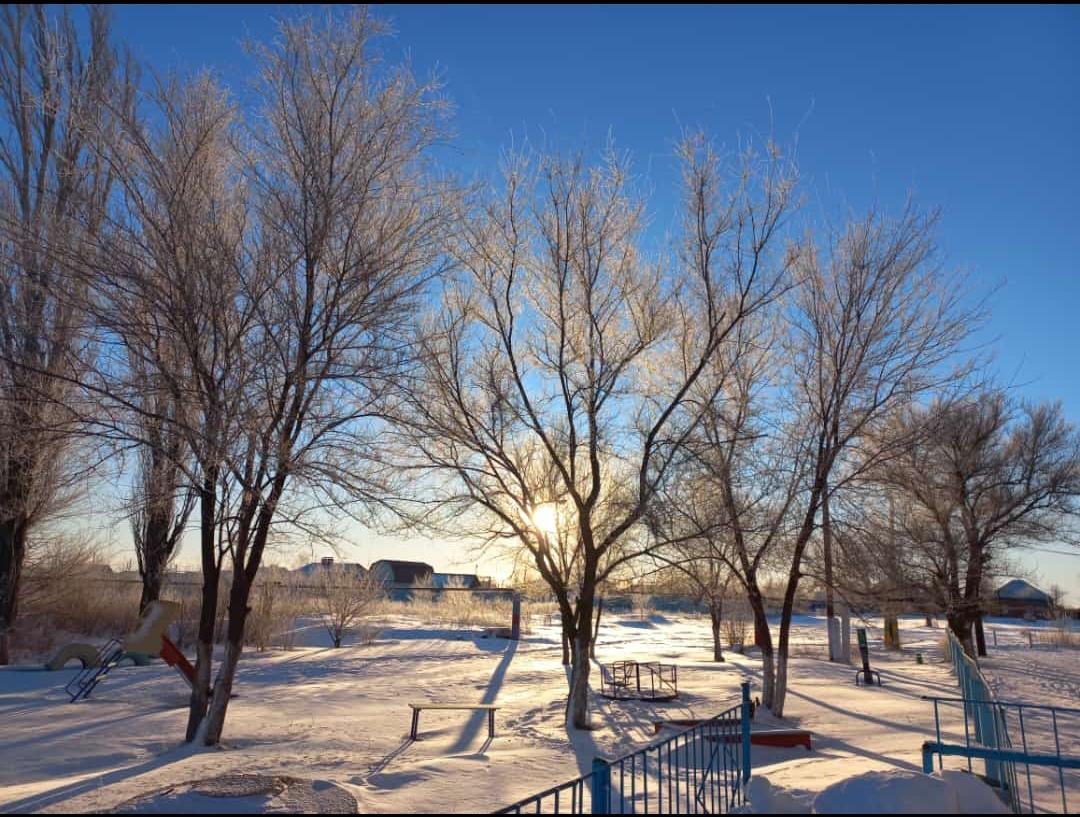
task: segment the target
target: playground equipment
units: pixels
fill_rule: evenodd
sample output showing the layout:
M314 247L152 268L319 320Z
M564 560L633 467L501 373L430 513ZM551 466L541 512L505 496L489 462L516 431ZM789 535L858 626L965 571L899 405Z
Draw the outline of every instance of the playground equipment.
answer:
M857 671L855 677L856 686L860 684L860 677L864 680L867 685L873 685L875 677L878 686L882 685L880 673L871 669L870 665L869 654L866 632L865 628L859 628L857 632L859 650L862 660L862 669Z
M678 697L677 676L677 667L656 662L618 661L608 665L601 665L601 695L610 699L619 700L632 699L654 701L669 701Z
M174 602L156 601L147 605L143 612L136 630L121 640L111 639L87 661L85 652L81 652L79 657L83 660L83 668L65 687L65 692L70 695L72 703L89 697L92 691L110 671L126 658L140 664L145 661L144 656L159 656L170 666L176 668L189 685L194 684L194 668L172 641L164 633L180 613L180 605ZM68 645L82 647L89 645Z
M77 642L67 644L57 649L44 665L46 670L53 671L59 670L72 660L78 660L83 669L96 665L98 654L98 649L91 645Z

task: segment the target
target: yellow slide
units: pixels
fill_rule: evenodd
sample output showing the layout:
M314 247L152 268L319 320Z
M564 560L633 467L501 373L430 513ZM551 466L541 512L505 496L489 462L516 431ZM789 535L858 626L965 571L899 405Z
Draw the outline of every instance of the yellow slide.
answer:
M125 653L133 653L157 656L162 652L162 638L166 630L179 615L181 610L180 603L159 600L148 604L141 615L138 626L134 632L121 639L121 647Z

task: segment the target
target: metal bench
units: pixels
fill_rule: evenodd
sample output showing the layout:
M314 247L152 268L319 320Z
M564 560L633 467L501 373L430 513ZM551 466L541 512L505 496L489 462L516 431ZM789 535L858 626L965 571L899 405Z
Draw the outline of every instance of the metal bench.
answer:
M410 740L417 740L419 717L420 712L425 709L484 711L488 711L488 730L489 738L494 738L495 734L495 712L500 706L491 704L453 703L409 703L409 707L413 710L410 734Z

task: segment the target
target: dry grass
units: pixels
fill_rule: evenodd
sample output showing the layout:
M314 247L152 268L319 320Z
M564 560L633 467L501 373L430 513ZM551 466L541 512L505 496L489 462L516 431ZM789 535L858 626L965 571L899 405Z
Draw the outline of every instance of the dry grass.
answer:
M134 629L138 620L141 583L137 580L107 576L98 565L68 564L68 571L40 570L29 571L25 578L22 609L15 629L14 648L19 658L39 657L74 639L96 641L121 637ZM287 584L257 581L251 597L251 608L245 632L245 644L261 651L274 647L288 649L293 646L296 619L308 612L310 606L302 593ZM187 579L181 582L170 576L163 586L161 599L180 603L180 615L172 627L171 635L181 650L190 647L196 641L201 603L201 587ZM215 627L215 641L222 642L227 622L228 582L223 578L220 588Z
M52 547L41 547L24 575L21 614L14 632L13 647L19 661L43 657L63 643L75 640L98 642L124 636L136 627L142 585L136 577L112 575L94 548L65 542ZM505 595L488 595L455 588L442 593L417 588L411 601L378 600L352 627L361 644L370 644L378 637L379 628L372 623L375 617L405 616L430 624L461 628L510 627L513 602ZM287 650L294 646L299 618L327 614L317 586L309 586L311 579L282 572L267 572L253 587L245 636L246 645L260 651L276 648ZM180 649L190 649L197 637L202 587L190 574L166 576L161 598L180 603L180 614L170 632ZM553 621L558 609L554 602L522 603L522 632L529 633L531 621ZM227 622L228 577L222 577L215 627L215 641L222 642ZM646 618L653 610L646 597L634 612Z
M14 646L19 661L43 657L60 645L73 640L100 641L121 636L133 630L137 622L141 585L138 580L109 577L97 565L78 570L68 563L67 570L41 571L26 577L24 603L15 633ZM414 618L426 623L463 629L510 627L513 603L508 599L456 590L442 593L415 593L412 601L381 600L353 627L360 644L372 644L380 632L372 622L375 617L398 616ZM245 632L245 644L258 651L294 648L299 618L325 615L319 589L302 584L304 579L276 576L257 582L251 594L250 611ZM178 581L166 581L161 598L180 603L181 612L170 633L180 649L189 649L196 641L202 588L189 579ZM553 603L522 603L522 631L529 634L532 617L550 616L555 608ZM228 580L222 578L214 640L223 642L227 620Z
M509 627L512 619L512 601L501 598L486 598L482 595L456 590L438 594L415 592L412 601L384 601L377 612L382 615L396 615L417 618L427 623L447 625L460 628ZM528 624L532 614L529 605L523 603L521 618L523 632L528 632ZM425 595L429 598L418 598Z
M1035 643L1043 644L1057 648L1080 649L1080 631L1073 620L1068 618L1062 618L1055 621L1052 626L1046 629L1029 631L1035 634L1033 639Z

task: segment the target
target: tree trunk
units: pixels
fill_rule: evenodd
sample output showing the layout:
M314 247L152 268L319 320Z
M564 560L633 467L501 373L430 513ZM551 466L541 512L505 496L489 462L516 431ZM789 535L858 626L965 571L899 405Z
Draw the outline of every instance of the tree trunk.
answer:
M773 644L769 627L764 600L756 589L748 592L748 598L754 617L755 645L761 650L762 670L762 704L771 710L774 702L775 688L775 669Z
M591 639L589 627L580 628L574 643L574 658L571 674L570 687L568 703L568 719L571 726L576 729L588 729L590 725L588 711L588 697L589 687L588 683L591 665L589 658L589 650Z
M714 662L723 662L725 661L722 651L721 629L722 619L722 600L710 602L710 614L712 630L713 644L713 658Z
M165 571L172 554L170 541L171 511L169 516L163 515L160 509L155 508L147 515L144 529L141 534L140 572L143 586L140 602L140 612L148 603L159 600Z
M213 746L220 742L229 701L231 697L237 666L242 653L245 627L250 608L248 604L251 587L243 570L235 568L230 591L229 618L225 654L217 675L207 717L207 724L203 740L204 745Z
M591 666L589 655L592 638L592 618L595 589L593 576L586 565L586 574L577 603L576 615L572 619L571 645L573 654L569 693L567 707L568 725L576 729L590 729L588 710L589 677Z
M139 607L141 613L146 607L146 606L152 602L159 600L163 582L163 566L156 566L152 568L148 565L142 577L142 592Z
M571 626L567 621L564 615L561 625L562 649L562 666L570 666L573 662L571 652L572 637L571 634Z
M983 624L983 616L980 611L976 616L974 623L974 630L978 657L987 657L987 649Z
M829 506L829 493L827 483L822 494L822 531L824 574L826 601L828 660L833 663L838 660L838 647L835 643L832 622L835 616L833 583L834 579L833 572L831 521Z
M795 592L797 585L797 579L789 582L788 590L785 595L781 616L777 656L776 679L772 705L768 708L777 717L782 717L786 696L787 674L791 621L793 610Z
M590 644L590 657L593 661L596 659L595 650L598 639L600 623L603 609L603 598L601 595L597 601L597 607L595 619L595 626L593 632L592 640Z
M13 517L0 521L0 665L7 665L10 661L10 631L17 619L19 593L26 550L27 524L25 518Z
M213 470L204 479L200 492L200 543L203 577L202 593L196 651L195 676L191 694L185 741L194 742L207 715L212 668L214 638L216 626L220 571L216 548L216 493L217 471Z
M883 635L884 645L888 650L900 650L901 648L898 619L897 615L886 615L883 622L883 626L884 631Z
M976 656L975 648L972 637L972 622L965 615L958 613L948 613L946 617L949 628L960 642L966 654L973 658Z

